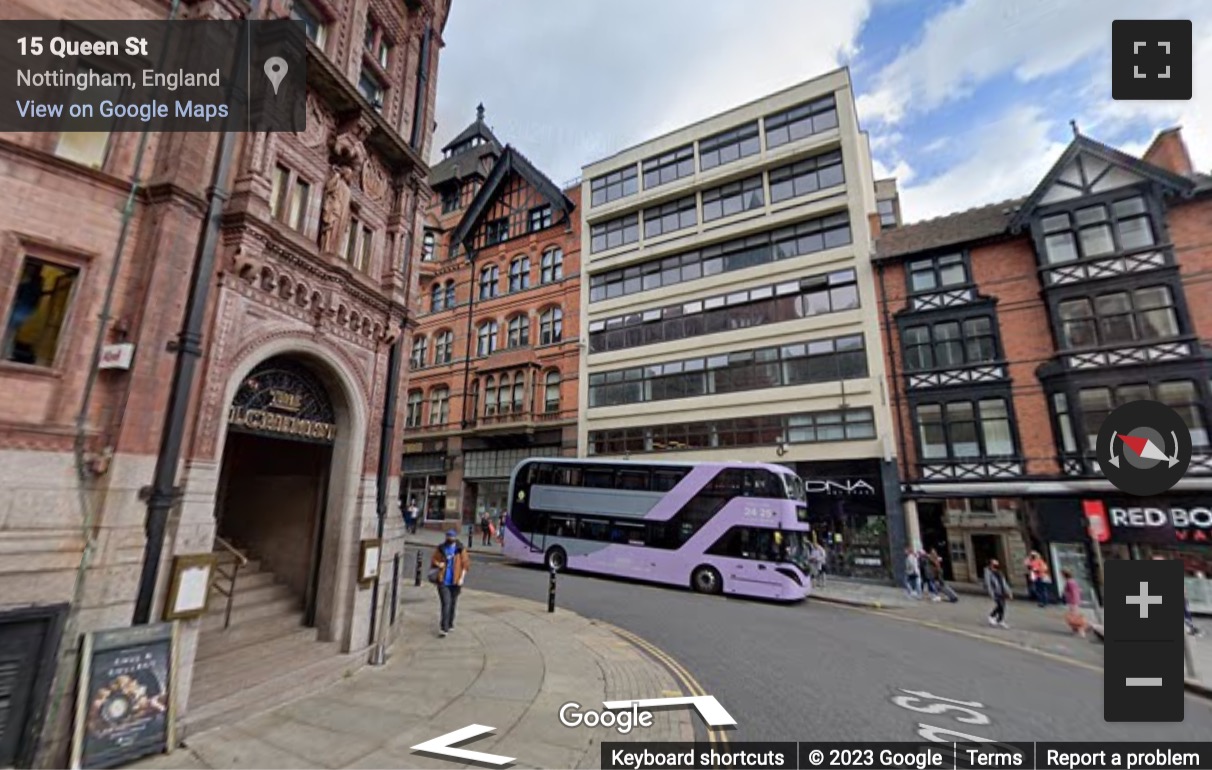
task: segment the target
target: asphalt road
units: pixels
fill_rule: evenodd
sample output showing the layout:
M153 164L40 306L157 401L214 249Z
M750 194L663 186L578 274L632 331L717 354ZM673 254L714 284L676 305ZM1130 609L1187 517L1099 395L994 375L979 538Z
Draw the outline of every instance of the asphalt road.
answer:
M1130 741L1207 740L1212 733L1212 703L1188 695L1184 723L1108 724L1102 718L1102 673L1023 651L839 606L812 602L789 606L694 594L690 591L565 573L559 577L557 604L589 617L601 619L637 634L663 649L689 670L708 693L717 697L739 723L732 741L912 741L934 730L940 741ZM485 558L473 573L474 588L546 602L547 574L540 569ZM660 697L658 693L636 693L634 697Z

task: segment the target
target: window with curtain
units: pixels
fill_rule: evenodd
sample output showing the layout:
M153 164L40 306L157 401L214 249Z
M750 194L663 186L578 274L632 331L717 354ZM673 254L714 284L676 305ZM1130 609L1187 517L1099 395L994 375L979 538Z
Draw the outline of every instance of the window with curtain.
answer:
M479 299L489 299L498 296L499 288L499 268L494 265L483 268L480 273L479 284Z
M563 279L563 262L564 258L562 249L558 248L552 248L544 252L541 258L541 283L549 283Z
M511 261L509 275L509 291L514 292L523 290L529 288L530 284L530 262L528 256L520 256Z
M484 401L484 415L489 416L495 414L496 408L496 379L491 375L485 378Z
M529 335L530 321L529 316L525 314L521 314L509 320L507 330L507 347L512 348L522 347L529 344Z
M431 392L430 405L430 425L444 425L448 423L449 419L449 389L445 387L438 387Z
M563 316L562 309L558 307L554 307L543 312L540 317L540 345L546 345L555 343L562 340L562 322Z
M546 373L544 383L544 396L545 412L550 413L558 412L560 408L560 372L552 370Z
M977 401L951 401L944 403L921 404L916 409L918 429L919 450L922 460L973 460L1012 457L1016 452L1007 401L1003 398L990 398Z
M423 395L420 390L414 390L409 392L407 399L406 427L415 428L420 427L422 423Z
M499 328L497 321L488 321L481 324L478 331L477 348L477 354L481 356L491 355L497 348Z

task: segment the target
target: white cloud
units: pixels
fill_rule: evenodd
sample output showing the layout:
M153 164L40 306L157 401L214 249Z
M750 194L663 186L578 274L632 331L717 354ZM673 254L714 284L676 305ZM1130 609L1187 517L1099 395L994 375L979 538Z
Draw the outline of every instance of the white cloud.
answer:
M957 142L959 146L972 148L967 156L943 172L917 184L901 185L901 199L904 221L912 222L1028 194L1056 160L1066 145L1050 138L1054 123L1046 118L1038 107L1020 105L1011 108L991 122L971 126Z
M876 76L874 88L858 99L859 112L862 120L895 124L911 113L928 111L965 96L982 83L1011 72L1019 81L1030 81L1065 70L1093 54L1109 48L1111 21L1117 18L1207 18L1212 4L1195 0L1154 0L1144 7L1138 0L1020 0L964 0L927 20L920 41L906 49Z
M506 16L492 0L459 0L453 4L440 65L435 148L440 148L474 119L475 104L484 101L490 126L501 141L515 145L558 183L579 174L582 166L636 143L834 69L855 53L856 40L874 0L834 0L825 14L818 4L795 0L765 0L760 6L731 0L613 0L609 2L558 2L554 0L510 0Z
M1212 169L1212 70L1206 64L1212 62L1212 18L1202 24L1196 23L1193 32L1193 53L1195 62L1205 64L1194 68L1192 98L1188 101L1116 101L1106 97L1110 92L1109 70L1101 69L1088 91L1097 98L1080 123L1083 132L1098 137L1100 133L1112 135L1128 124L1146 124L1153 135L1162 129L1177 125L1182 126L1182 133L1196 168L1205 171ZM1147 146L1149 139L1141 142L1126 143L1119 148L1126 152L1143 151Z

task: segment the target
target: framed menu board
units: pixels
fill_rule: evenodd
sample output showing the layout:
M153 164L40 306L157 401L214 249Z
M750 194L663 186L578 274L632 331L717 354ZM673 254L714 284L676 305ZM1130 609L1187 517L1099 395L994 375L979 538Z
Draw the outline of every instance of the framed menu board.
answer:
M81 654L71 762L71 768L109 768L125 764L145 756L171 750L175 742L175 709L173 704L176 670L177 623L158 624L92 632L85 636Z

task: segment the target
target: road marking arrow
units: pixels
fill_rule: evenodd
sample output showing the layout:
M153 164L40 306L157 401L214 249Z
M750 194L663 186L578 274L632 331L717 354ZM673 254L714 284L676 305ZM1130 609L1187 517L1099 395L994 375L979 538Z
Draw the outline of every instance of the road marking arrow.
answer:
M463 742L494 731L495 727L473 724L410 747L415 751L427 752L431 754L502 766L515 761L515 758L451 747L452 745Z
M737 723L717 700L714 696L703 695L692 697L677 697L603 702L603 707L610 710L634 707L644 708L685 705L692 706L700 715L709 727L735 726Z

